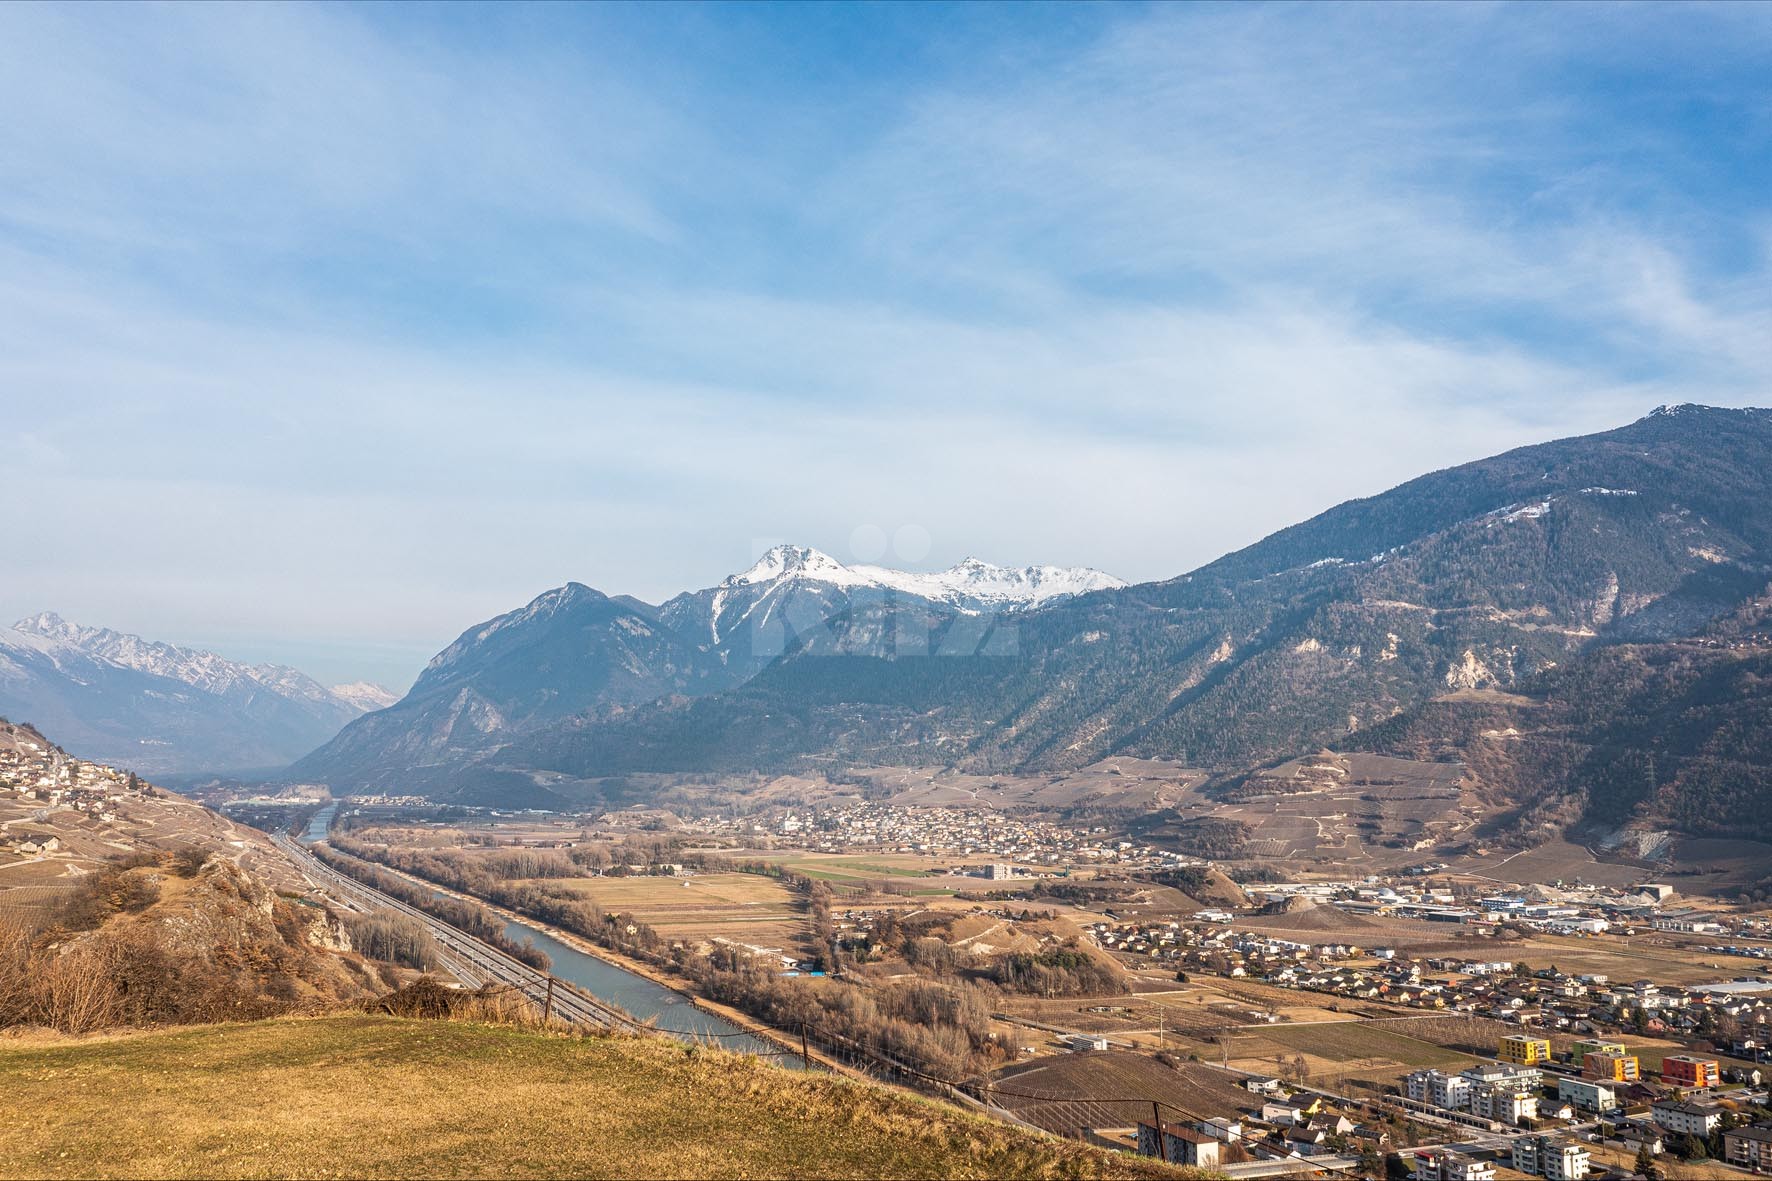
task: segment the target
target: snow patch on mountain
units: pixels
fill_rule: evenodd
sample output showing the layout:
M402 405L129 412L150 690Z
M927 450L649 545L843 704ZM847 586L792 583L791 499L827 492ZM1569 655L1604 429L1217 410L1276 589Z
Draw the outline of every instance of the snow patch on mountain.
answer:
M389 707L400 699L400 695L378 684L367 682L353 682L331 686L330 691L333 695L355 706L363 712L371 712Z

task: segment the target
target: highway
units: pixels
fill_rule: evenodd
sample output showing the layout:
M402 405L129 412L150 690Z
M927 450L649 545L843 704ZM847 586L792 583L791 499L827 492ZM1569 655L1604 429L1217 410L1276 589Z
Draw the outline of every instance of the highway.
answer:
M553 983L552 1013L566 1021L637 1032L643 1028L631 1017L565 981L554 978L465 933L443 921L327 866L293 838L277 833L270 838L311 880L349 906L365 911L386 910L399 912L424 925L438 945L443 967L465 985L476 988L489 983L503 983L519 990L539 1006L546 1004L550 979Z

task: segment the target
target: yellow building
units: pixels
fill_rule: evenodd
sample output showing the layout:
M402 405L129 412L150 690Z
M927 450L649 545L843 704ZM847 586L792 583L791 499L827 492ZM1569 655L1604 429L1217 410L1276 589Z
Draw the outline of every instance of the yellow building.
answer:
M1551 1047L1548 1040L1520 1035L1509 1035L1499 1040L1498 1056L1502 1061L1519 1065L1531 1066L1550 1061L1551 1057Z

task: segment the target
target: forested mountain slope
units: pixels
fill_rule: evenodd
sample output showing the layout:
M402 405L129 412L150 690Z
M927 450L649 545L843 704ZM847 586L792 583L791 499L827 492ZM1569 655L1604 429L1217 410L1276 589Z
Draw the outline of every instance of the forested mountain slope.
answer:
M1459 758L1496 802L1516 809L1499 818L1500 836L1525 844L1563 825L1578 824L1595 840L1623 827L1670 828L1695 835L1772 841L1772 594L1762 594L1690 639L1600 646L1517 687L1512 694L1450 694L1349 739L1347 746L1427 759Z

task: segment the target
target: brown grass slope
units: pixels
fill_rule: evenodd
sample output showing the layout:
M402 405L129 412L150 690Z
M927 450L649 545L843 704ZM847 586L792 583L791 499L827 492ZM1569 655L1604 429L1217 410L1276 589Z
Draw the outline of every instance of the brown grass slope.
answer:
M1158 1164L1051 1140L877 1086L791 1072L750 1059L662 1040L556 1037L500 1026L353 1015L205 1027L98 1041L0 1043L0 1092L7 1096L8 1119L0 1122L0 1176L15 1177L1028 1177L1150 1177L1183 1175Z

